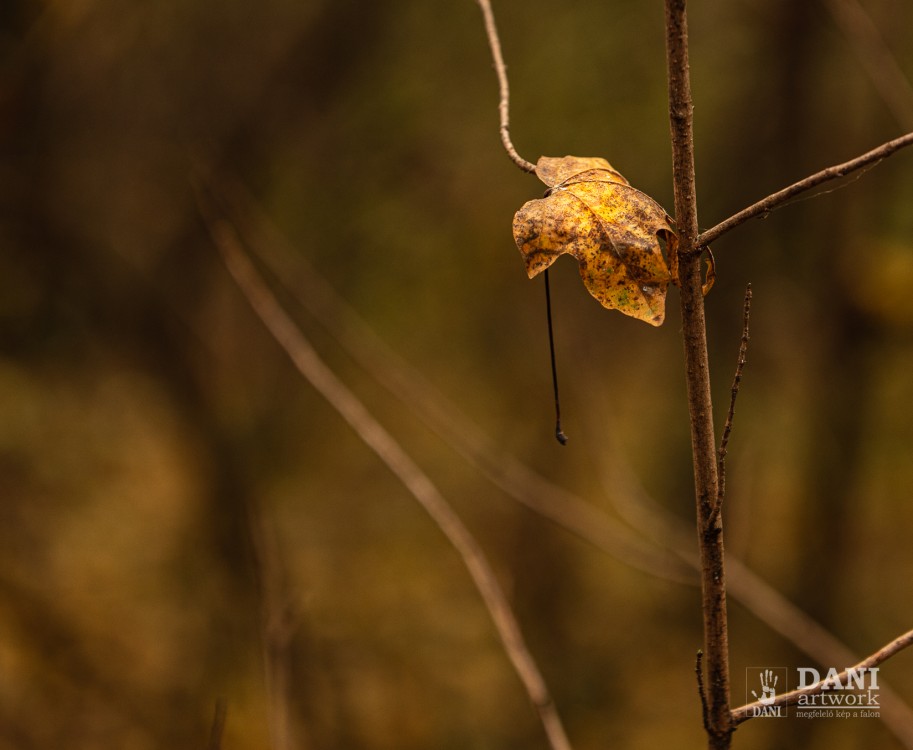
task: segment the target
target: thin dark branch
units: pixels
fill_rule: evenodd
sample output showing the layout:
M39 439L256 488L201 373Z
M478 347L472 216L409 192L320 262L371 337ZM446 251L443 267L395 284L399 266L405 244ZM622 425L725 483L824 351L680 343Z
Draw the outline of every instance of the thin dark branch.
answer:
M861 658L831 633L754 572L737 558L727 553L726 562L727 592L759 619L819 664L854 664ZM625 450L610 438L610 493L620 514L626 521L649 537L657 539L695 569L700 570L699 552L693 542L693 530L655 501L635 478L628 463L622 459ZM902 697L885 682L880 681L881 712L879 718L904 747L913 749L913 712Z
M505 652L538 714L552 750L570 750L571 746L543 677L526 644L514 614L486 556L471 533L427 475L357 397L323 361L279 303L246 254L235 229L225 221L214 216L202 195L198 195L201 211L213 241L221 253L226 267L256 313L274 338L286 352L300 373L352 428L365 445L378 456L429 515L457 552L468 571L493 621Z
M522 158L515 149L511 140L509 130L509 86L507 74L493 12L491 7L490 0L477 0L483 14L485 27L495 70L498 78L500 97L499 107L500 119L500 134L502 143L511 160L522 170L529 173L535 173L535 165Z
M851 160L824 169L772 194L737 213L701 234L696 241L699 246L706 246L718 239L723 235L749 220L760 216L765 217L772 211L778 208L800 194L827 182L842 178L851 173L877 163L905 147L913 145L913 132L885 143Z
M694 473L697 526L700 547L705 658L707 663L708 745L711 750L727 750L731 745L730 688L727 612L722 521L719 513L713 518L718 496L717 453L714 432L702 278L700 265L701 247L697 240L698 232L693 131L693 109L690 81L686 0L665 0L665 18L670 124L673 158L673 180L676 225L679 238L679 268L682 327Z
M815 695L830 689L837 683L846 684L848 676L851 672L857 674L875 667L913 644L913 629L898 637L862 661L838 674L836 680L826 678L810 686L778 695L773 701L763 704L758 701L744 705L732 711L732 719L734 724L738 724L752 718L756 710L762 706L770 707L796 705L803 696Z
M726 485L726 459L734 418L736 402L740 388L744 367L747 362L747 354L750 337L749 332L750 314L752 295L751 285L747 284L744 300L742 333L736 368L731 389L729 407L718 451L718 493L717 504L714 515L719 514L725 497Z
M693 585L696 581L684 567L665 553L658 553L610 516L531 469L493 440L463 411L430 383L417 369L394 352L306 258L304 254L294 250L241 183L232 177L207 188L216 191L221 201L228 203L231 218L252 250L290 290L295 298L365 370L455 450L505 493L524 505L634 568L661 578Z
M656 548L603 511L540 475L492 440L470 418L387 345L306 259L304 253L295 251L246 188L234 177L224 176L218 184L207 184L208 189L215 191L253 251L292 292L296 299L362 367L483 475L517 501L627 565L663 579L692 585L697 582L679 566L700 571L698 552L693 543L693 531L681 525L647 495L623 459L624 449L612 442L608 447L611 481L607 483L626 520L660 545ZM860 660L857 655L733 556L727 555L727 592L775 632L821 664L850 664ZM913 714L900 697L883 681L880 692L882 701L881 721L907 746L913 748ZM673 560L660 548L672 550Z

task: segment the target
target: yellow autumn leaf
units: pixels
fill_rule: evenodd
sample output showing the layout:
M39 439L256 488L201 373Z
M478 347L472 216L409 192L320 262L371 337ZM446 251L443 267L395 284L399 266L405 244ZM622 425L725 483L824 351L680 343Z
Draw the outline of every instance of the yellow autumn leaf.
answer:
M515 215L513 223L514 239L524 258L530 279L547 269L560 255L567 253L577 259L584 285L603 306L658 326L664 321L666 291L673 277L662 253L659 238L667 243L670 260L675 261L677 238L670 218L658 203L634 187L603 158L566 156L562 158L542 157L537 161L536 174L549 188L544 198L526 202Z

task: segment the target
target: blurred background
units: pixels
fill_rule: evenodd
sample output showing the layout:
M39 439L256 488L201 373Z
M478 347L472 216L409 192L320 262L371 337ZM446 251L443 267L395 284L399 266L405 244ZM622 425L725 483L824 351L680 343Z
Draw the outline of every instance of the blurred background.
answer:
M570 258L555 264L552 291L567 448L555 443L542 278L529 282L510 233L513 212L544 187L508 162L498 138L497 87L479 10L472 0L450 2L2 0L0 27L0 748L202 748L209 743L217 704L224 707L224 749L281 747L277 722L299 748L547 748L544 736L460 559L418 504L296 371L231 281L202 221L191 182L196 158L213 167L292 258L308 262L307 283L328 283L395 354L422 375L451 426L470 421L487 440L473 462L423 420L420 393L397 399L340 339L352 319L337 306L319 320L284 291L281 298L322 357L424 469L478 537L507 593L577 749L704 746L692 664L702 640L699 593L667 544L694 515L677 293L659 330L602 308L585 292ZM911 627L913 440L913 152L901 152L876 167L731 232L715 244L718 278L707 304L714 398L721 427L739 344L744 288L754 285L751 346L729 452L727 550L862 656ZM739 0L690 8L700 224L708 227L776 189L913 129L913 4L907 0ZM638 187L672 210L662 3L503 1L494 4L512 84L512 135L522 156L603 156ZM597 547L519 503L488 476L515 460L618 524L620 541ZM748 722L735 735L737 748L903 747L878 719L790 720ZM746 667L822 666L733 595L730 614L734 702L744 702ZM884 664L880 678L913 704L913 653ZM623 540L639 540L656 559L635 560Z

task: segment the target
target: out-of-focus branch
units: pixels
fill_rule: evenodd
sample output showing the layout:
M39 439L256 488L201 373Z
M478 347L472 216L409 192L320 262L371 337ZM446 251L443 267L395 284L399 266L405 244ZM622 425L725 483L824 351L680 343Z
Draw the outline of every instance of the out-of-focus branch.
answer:
M695 585L700 562L693 540L693 531L668 513L648 495L625 460L622 445L608 445L608 461L601 460L607 475L606 490L629 527L618 522L598 508L539 474L490 439L479 426L431 385L418 370L395 353L302 255L294 250L244 186L233 178L225 177L217 184L209 184L209 189L217 193L254 253L286 284L296 299L357 363L456 451L509 496L626 565L663 579ZM729 594L775 632L819 664L852 664L859 659L846 645L731 554L726 558ZM913 748L913 711L883 681L880 692L882 701L881 721L908 747Z
M902 128L913 128L913 86L888 46L884 37L862 5L856 0L824 0L824 4L830 12L836 24L847 39L866 72L882 99Z
M221 742L227 715L227 705L225 699L219 698L216 702L212 724L209 737L208 750L221 750Z
M246 189L234 179L225 178L210 187L228 207L232 219L250 248L291 292L297 302L325 328L352 358L461 456L510 497L630 566L660 578L693 585L698 582L694 572L672 555L641 539L629 529L574 494L546 479L491 440L480 427L438 390L415 368L394 352L301 254L296 252L266 216Z
M742 210L699 235L697 241L699 246L709 245L723 235L751 219L758 217L765 217L772 211L780 207L797 196L820 185L846 176L851 173L877 163L913 143L913 131L883 144L851 160L824 169L770 195Z
M493 61L499 84L500 99L499 103L500 125L500 135L502 143L508 155L515 164L522 170L529 173L535 173L535 165L522 158L515 149L511 140L509 130L509 83L493 12L491 7L490 0L477 0L483 14L485 28Z
M913 645L913 629L898 637L856 665L838 673L836 677L826 678L806 687L780 694L765 703L757 701L742 706L732 711L733 723L738 724L761 714L756 710L764 707L769 708L773 707L795 705L805 696L812 696L846 684L848 676L852 674L861 674L877 666L909 646Z
M825 4L835 21L851 44L876 89L902 128L913 128L913 86L898 64L877 27L857 0L825 0ZM847 161L824 169L760 200L700 234L698 241L699 245L706 246L746 221L758 217L766 218L768 214L802 193L828 182L842 178L851 173L876 164L897 151L913 143L913 131Z
M302 733L294 720L292 709L291 661L290 648L297 626L297 613L287 580L275 530L268 522L257 499L251 498L247 504L247 527L252 547L255 572L259 591L261 643L267 694L268 722L272 750L299 750L306 747Z
M820 665L841 665L858 663L859 657L835 636L737 558L729 553L726 564L728 594L760 620ZM606 490L622 517L630 524L672 551L696 570L700 565L700 557L692 542L693 530L658 504L646 491L623 459L623 448L613 443L608 454L612 458L604 468ZM881 708L880 719L905 747L913 750L913 709L883 680L880 687Z
M493 620L507 655L537 711L553 750L570 750L571 747L543 677L526 645L514 615L486 557L474 538L430 479L361 402L326 365L280 305L247 256L233 227L225 221L210 215L205 200L201 198L201 208L213 241L222 255L226 267L258 316L304 377L354 430L359 437L383 462L432 518L462 559Z

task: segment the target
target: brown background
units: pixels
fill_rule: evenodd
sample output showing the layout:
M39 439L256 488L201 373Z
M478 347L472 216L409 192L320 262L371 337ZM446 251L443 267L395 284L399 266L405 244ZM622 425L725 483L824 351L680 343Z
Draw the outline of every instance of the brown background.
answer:
M0 748L205 748L216 699L227 700L226 750L267 747L268 704L261 657L260 600L247 515L254 506L275 534L298 617L288 655L293 714L302 748L545 748L545 740L460 561L414 501L294 370L235 289L205 231L191 190L191 154L201 155L238 178L295 249L346 298L380 336L504 450L612 515L629 470L667 512L688 522L693 510L676 292L660 330L603 310L583 291L571 260L558 263L552 276L567 449L554 443L542 283L528 281L510 235L512 213L543 186L509 164L497 138L496 83L476 3L193 0L41 2L3 0L0 23ZM722 416L738 345L743 289L754 286L752 345L730 454L727 547L862 654L911 626L913 439L913 153L902 152L837 191L790 206L732 232L715 245L719 279L707 302L716 406ZM578 748L700 747L703 741L691 663L701 638L697 590L637 571L520 507L441 441L348 356L319 324L293 305L304 331L329 363L416 458L461 513L493 560ZM903 110L891 113L826 3L785 0L694 3L691 18L700 223L705 228L779 187L913 129ZM522 155L603 155L634 184L672 209L661 3L504 2L495 4L513 87L513 140ZM739 729L737 748L898 747L879 721L766 721ZM757 618L732 603L733 698L743 699L745 667L814 665ZM913 3L875 0L865 4L903 72L913 77ZM912 655L904 653L881 672L902 696L913 698Z

